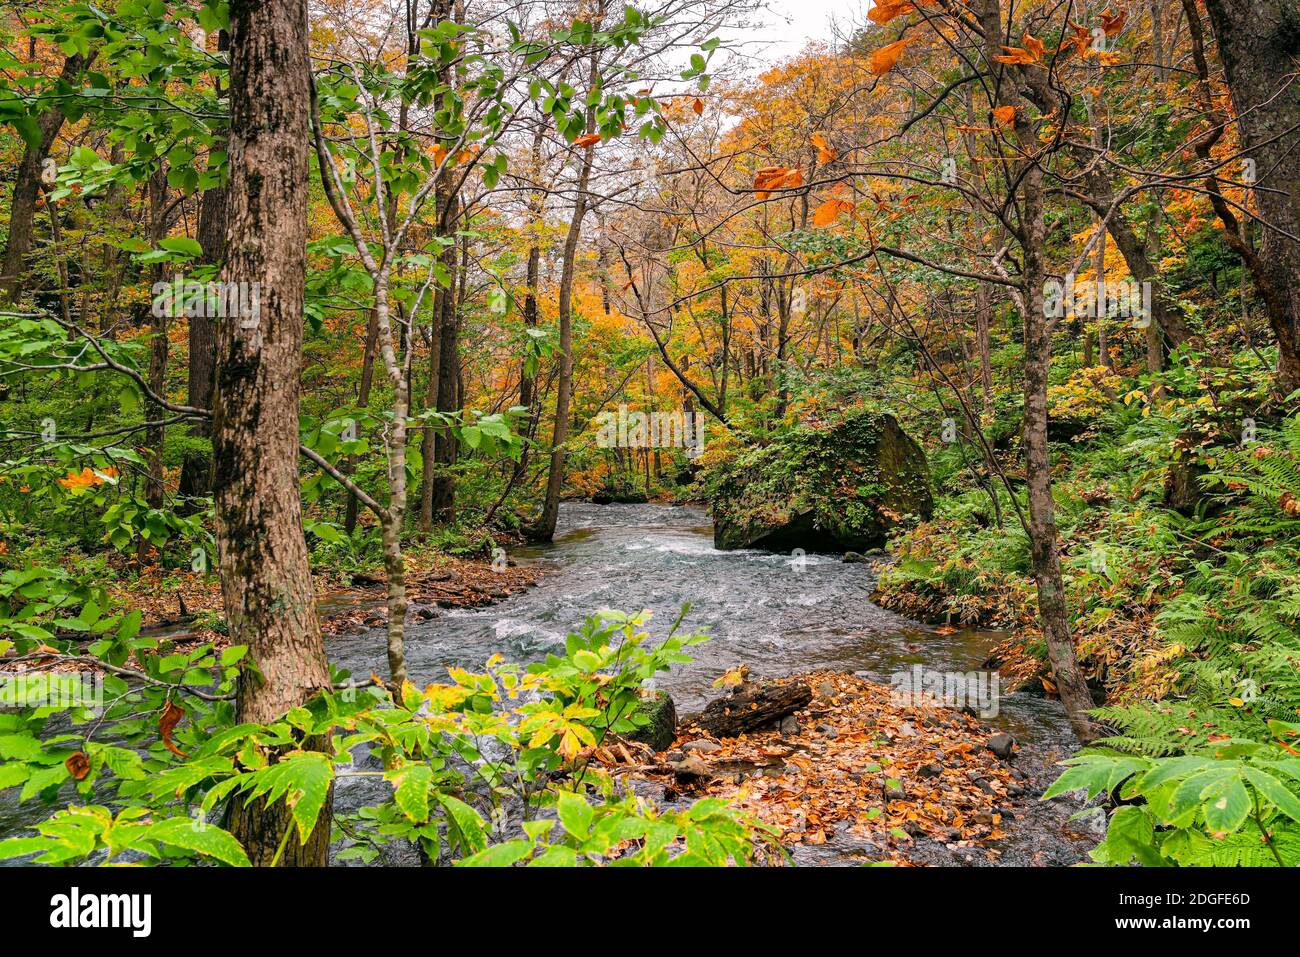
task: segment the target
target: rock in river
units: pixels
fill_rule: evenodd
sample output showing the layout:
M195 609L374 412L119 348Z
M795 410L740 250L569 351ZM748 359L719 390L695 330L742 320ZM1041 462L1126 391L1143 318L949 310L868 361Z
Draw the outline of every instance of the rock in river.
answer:
M713 468L705 481L713 512L715 546L720 549L755 548L784 552L798 547L811 552L864 552L883 545L888 532L907 516L928 518L933 508L928 469L922 449L903 430L892 415L857 409L835 421L802 425L768 443L741 451L730 463Z

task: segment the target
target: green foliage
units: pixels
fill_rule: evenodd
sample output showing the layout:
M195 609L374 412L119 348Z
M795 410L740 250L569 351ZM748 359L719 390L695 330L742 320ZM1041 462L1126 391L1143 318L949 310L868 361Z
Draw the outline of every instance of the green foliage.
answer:
M0 791L16 787L19 799L61 803L67 787L101 804L69 804L35 827L35 834L0 841L0 859L34 855L37 863L177 862L200 858L228 865L248 864L244 850L216 821L231 800L285 805L300 841L317 829L330 789L343 777L384 781L386 796L332 821L341 859L375 860L388 844L409 841L430 861L544 866L603 863L662 865L746 863L771 850L773 834L718 800L703 800L685 811L662 813L620 790L610 777L590 764L590 751L612 734L629 733L648 720L637 708L645 680L690 658L683 650L707 639L703 633L681 633L681 616L656 646L643 628L648 614L600 613L567 638L564 654L524 668L494 656L480 673L450 668L450 682L419 689L408 683L395 694L375 685L340 684L267 725L235 724L229 695L244 660L244 648L172 652L137 636L139 616L103 620L91 597L54 575L6 579L10 596L26 591L19 610L53 597L65 605L82 602L76 627L105 632L116 621L118 631L91 646L101 662L122 662L128 650L141 665L130 683L115 674L104 677L104 700L59 702L50 693L33 702L28 685L10 686L17 713L0 715ZM23 652L40 643L42 662L74 656L44 643L51 631L9 621ZM60 714L69 731L51 734L46 722Z
M1073 761L1045 796L1085 787L1092 798L1105 792L1133 802L1112 812L1106 840L1093 856L1103 862L1216 866L1294 865L1300 861L1300 766L1293 746L1300 733L1294 718L1300 706L1300 550L1295 545L1298 520L1291 505L1300 448L1300 416L1244 447L1216 446L1203 456L1213 467L1204 482L1220 490L1226 510L1191 527L1198 540L1218 543L1186 573L1185 589L1167 602L1156 620L1162 635L1183 657L1177 662L1181 675L1175 694L1164 701L1098 709L1097 716L1115 732Z

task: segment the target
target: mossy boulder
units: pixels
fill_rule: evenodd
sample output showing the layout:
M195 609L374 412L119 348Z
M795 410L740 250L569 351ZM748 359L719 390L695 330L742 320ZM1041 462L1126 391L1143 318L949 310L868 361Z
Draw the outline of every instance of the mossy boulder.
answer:
M645 743L658 752L664 751L671 746L676 737L677 717L673 699L666 692L658 692L652 697L644 698L638 705L632 720L640 726L626 736L630 739ZM639 715L648 719L645 724L641 724Z
M715 547L725 550L747 548L787 551L798 548L811 552L865 551L882 546L890 530L907 518L928 518L933 510L928 466L922 448L905 433L893 415L857 409L833 421L804 424L767 444L746 449L729 462L714 468L705 482L713 513Z

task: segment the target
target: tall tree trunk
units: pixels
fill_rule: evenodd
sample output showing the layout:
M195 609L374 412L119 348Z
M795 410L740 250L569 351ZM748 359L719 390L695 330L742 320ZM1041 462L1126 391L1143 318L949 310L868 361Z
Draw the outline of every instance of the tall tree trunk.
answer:
M1258 176L1253 188L1261 222L1258 251L1239 238L1236 217L1219 194L1216 177L1211 173L1208 185L1211 200L1225 228L1225 238L1246 261L1267 308L1272 329L1279 348L1277 384L1283 395L1300 388L1300 241L1289 237L1300 237L1300 150L1296 145L1300 116L1300 85L1293 77L1300 54L1300 8L1294 0L1206 0L1238 123L1244 157L1253 161ZM1194 0L1184 0L1204 104L1210 97L1198 13ZM1207 162L1213 140L1203 139L1196 148ZM1211 124L1226 120L1209 106Z
M224 605L232 643L248 646L260 675L246 670L237 689L237 721L270 722L330 685L330 677L315 607L302 523L298 469L301 350L303 334L308 196L308 22L306 0L231 0L231 92L228 256L222 278L230 283L260 284L257 317L227 317L219 323L213 432L216 533ZM284 802L269 807L233 801L227 825L257 865L270 865L291 822ZM329 839L332 795L305 845L293 833L284 841L281 865L325 865Z
M533 534L540 540L549 541L553 538L558 519L559 503L564 480L567 438L569 432L572 383L572 296L577 250L583 219L588 209L588 190L594 150L588 146L584 150L577 186L577 192L563 250L562 269L558 292L558 313L560 365L550 464L543 510ZM594 89L598 80L598 54L594 48L590 56L589 89ZM595 130L595 110L588 108L585 131L588 135Z
M214 384L217 321L205 308L200 315L191 316L188 321L188 361L187 404L196 408L211 409ZM202 249L199 261L205 265L223 266L226 252L227 208L227 187L218 185L205 191L200 201L196 238ZM180 475L179 488L182 495L188 497L207 496L211 491L211 457L202 451L190 450L185 455ZM197 421L190 426L191 437L210 438L211 431L208 423ZM217 51L229 52L229 31L221 30L218 37Z
M1046 283L1049 277L1044 259L1046 238L1044 173L1041 165L1031 158L1019 173L1021 227L1023 232L1024 380L1023 444L1028 492L1031 561L1036 585L1041 624L1058 690L1072 727L1081 740L1092 740L1096 732L1087 712L1094 706L1073 645L1062 577L1052 487L1048 432L1047 386L1052 354L1052 332L1045 311ZM1033 121L1009 71L1002 71L995 96L998 105L1015 106L1014 137L1024 156L1033 158L1040 146ZM979 17L984 36L988 62L1001 53L1002 18L999 0L981 0Z
M439 290L437 315L439 356L436 409L440 412L452 415L460 410L460 387L459 312L457 306L457 245L453 243L443 250L443 261L449 277L448 287ZM454 517L455 501L455 477L453 470L458 452L456 437L449 428L438 428L433 431L433 468L426 481L431 480L430 521L450 522ZM454 236L454 226L459 207L457 195L449 188L444 198L445 212L440 218L445 235Z
M0 303L15 302L21 290L23 265L31 246L35 206L40 188L41 169L65 121L65 116L57 104L43 111L38 118L39 142L34 146L28 145L16 172L10 210L8 235L0 268ZM76 83L95 58L93 53L88 56L76 54L66 58L60 76L60 85Z

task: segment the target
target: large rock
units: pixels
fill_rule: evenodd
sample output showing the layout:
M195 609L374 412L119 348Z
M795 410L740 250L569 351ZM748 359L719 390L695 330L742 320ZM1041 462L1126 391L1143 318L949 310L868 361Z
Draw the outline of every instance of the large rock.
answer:
M645 743L657 752L661 752L670 747L676 736L677 716L673 700L667 693L659 692L652 698L643 699L639 704L636 713L648 719L646 723L627 735L629 739ZM635 716L631 719L639 724L639 718Z
M883 545L888 532L906 516L928 518L933 508L928 469L923 451L901 428L894 416L857 409L834 422L803 425L768 444L743 451L727 464L715 467L706 483L713 511L715 546L720 549L753 548L787 552L798 547L810 552L865 551Z

